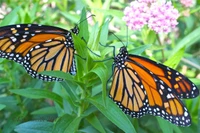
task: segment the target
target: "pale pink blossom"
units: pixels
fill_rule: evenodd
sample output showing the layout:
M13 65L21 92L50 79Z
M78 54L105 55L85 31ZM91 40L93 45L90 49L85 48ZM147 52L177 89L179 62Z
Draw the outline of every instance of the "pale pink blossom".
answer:
M148 22L148 27L152 29L158 33L159 32L163 32L167 33L171 31L171 28L175 28L178 23L177 20L179 16L178 10L176 9L172 6L171 2L166 2L168 3L152 3L150 10L150 13L151 15Z
M147 22L149 18L149 14L147 14L147 12L149 9L148 5L147 4L147 3L135 1L131 2L131 3L130 7L126 7L124 11L125 17L124 15L123 19L126 23L129 28L133 30L137 30L142 28L146 23L147 25Z
M195 3L194 0L180 0L180 3L186 7L192 7L194 4Z
M139 0L141 1L135 1L131 2L131 6L125 8L124 13L125 14L123 18L129 28L133 30L139 30L145 25L146 25L151 29L158 33L160 32L164 32L167 33L171 31L171 28L176 28L174 27L178 24L177 20L179 16L179 14L178 10L173 7L171 3L172 2L164 2L166 1L160 2L156 2L149 4L145 3L144 0ZM142 1L144 2L139 2Z
M157 1L155 0L137 0L140 2L149 3L153 3Z

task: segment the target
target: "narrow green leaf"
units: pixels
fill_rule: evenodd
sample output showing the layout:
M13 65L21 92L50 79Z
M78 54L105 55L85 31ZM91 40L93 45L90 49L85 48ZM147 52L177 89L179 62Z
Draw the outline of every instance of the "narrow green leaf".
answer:
M63 116L58 119L53 128L53 133L69 133L76 132L77 128L78 129L80 121L81 121L82 117L72 116L67 114Z
M156 118L157 120L159 125L163 132L164 133L173 133L172 127L171 129L170 127L170 123L168 121L161 119L163 118L157 117Z
M1 104L0 105L0 110L4 109L6 106L7 105Z
M83 117L76 117L69 125L65 130L64 133L71 133L77 130L79 126L80 122L82 118Z
M30 113L33 115L44 115L42 114L46 115L51 114L56 114L56 111L55 107L46 107L39 109L32 112Z
M11 92L25 97L35 99L48 98L56 102L62 107L62 98L58 95L55 93L51 92L47 90L37 89L18 89L14 90L10 90Z
M175 47L172 52L171 56L175 56L173 55L177 53L176 52L183 48L183 47L187 47L186 48L194 44L198 41L200 40L199 35L200 37L200 27L199 27L185 37L180 41L179 42Z
M72 80L73 82L74 79L72 75L71 74L60 71L42 71L44 72L40 72L38 73L50 76L53 76L59 78L68 80Z
M8 77L4 78L1 77L0 85L1 84L3 84L10 83L9 79L6 78Z
M163 132L164 133L174 133L175 130L176 132L177 133L181 133L181 132L178 126L172 124L160 117L156 117L157 120L160 127Z
M104 45L106 44L108 36L108 29L110 28L108 28L110 21L108 18L107 21L106 19L102 26L100 33L100 43Z
M98 23L96 23L92 28L90 35L90 37L88 43L88 47L92 50L97 50L98 46L96 46L96 42L99 42L99 38L100 40L99 36L100 38L99 31Z
M11 108L9 107L14 108L17 106L18 102L18 100L13 96L8 96L4 97L0 97L0 103L4 105L6 105L4 106Z
M99 96L97 97L95 97L88 99L90 103L91 103L98 108L99 111L103 114L112 122L121 129L125 132L128 133L136 133L135 129L128 118L127 117L117 106L114 102L107 98L106 99L107 106L106 107L102 104L103 102L101 97Z
M53 123L45 121L28 121L30 122L26 122L21 124L17 126L16 125L15 131L18 133L51 133L53 128Z
M105 106L106 104L106 99L107 95L106 91L107 85L108 74L108 70L107 67L106 67L103 65L99 65L99 66L94 68L94 69L91 70L91 72L95 73L100 79L102 83L102 99Z
M83 8L81 14L81 18L79 23L79 27L80 31L78 35L81 39L83 37L85 41L88 41L89 35L88 26L88 22L86 16L86 10L87 9Z
M3 20L2 22L1 20L0 26L2 26L14 24L16 23L18 18L18 14L17 14L21 8L22 7L18 6L15 8L7 15L5 17Z
M102 133L106 133L106 132L103 127L101 123L98 119L94 114L92 114L88 117L87 118L88 122L95 128L100 132Z
M36 20L37 15L36 14L38 10L38 6L39 8L38 3L35 3L32 8L31 10L32 11L28 13L30 13L31 21L32 22L34 22L35 18Z
M79 98L76 93L77 88L78 88L76 84L72 84L74 83L69 81L67 82L56 82L53 88L53 92L54 92L61 96L62 98L63 96L63 108L57 107L56 105L56 109L59 115L60 115L64 112L63 111L68 114L71 114L76 110L79 99Z
M79 19L79 15L73 14L66 12L60 12L61 14L62 15L66 18L70 20L71 22L76 23L77 23Z
M61 82L62 87L63 86L70 97L74 102L77 101L79 101L79 98L76 92L76 90L78 87L78 85L74 82Z
M13 132L14 128L22 121L24 120L27 115L28 112L26 111L22 112L21 114L18 112L12 112L12 114L6 119L6 123L4 124L2 132L5 133L9 133Z
M153 45L149 44L147 45L143 45L135 48L129 51L129 54L134 54L138 55L145 51L147 49L151 47Z
M175 69L179 63L184 54L185 48L180 48L182 49L178 49L180 50L178 51L172 56L164 63L165 65L170 66L170 67Z

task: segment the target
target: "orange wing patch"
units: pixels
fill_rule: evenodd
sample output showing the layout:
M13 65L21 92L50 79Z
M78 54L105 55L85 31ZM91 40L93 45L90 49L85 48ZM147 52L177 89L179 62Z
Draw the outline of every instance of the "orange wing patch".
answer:
M180 73L170 68L159 63L157 63L149 59L142 57L134 55L130 55L129 58L131 60L138 63L143 66L150 71L166 84L167 84L168 87L172 89L179 98L191 98L195 97L199 95L199 92L196 86L186 77Z

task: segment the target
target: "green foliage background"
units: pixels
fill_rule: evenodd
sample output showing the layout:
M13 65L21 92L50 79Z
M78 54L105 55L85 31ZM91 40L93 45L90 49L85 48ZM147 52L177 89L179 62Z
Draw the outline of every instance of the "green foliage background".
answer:
M45 82L32 78L27 74L22 66L10 60L0 58L0 132L7 133L11 133L15 132L22 133L28 132L47 133L51 132L56 133L70 132L85 133L112 132L119 133L123 132L132 133L136 132L141 133L189 133L195 133L200 132L200 106L199 97L197 98L184 101L192 117L192 125L189 127L178 127L158 117L148 115L138 119L127 116L108 97L110 81L107 88L107 82L112 73L112 64L113 60L105 60L113 57L113 49L110 47L103 47L99 45L99 42L104 45L116 46L116 55L120 47L128 44L129 53L142 55L172 67L181 72L188 77L200 88L200 37L200 26L199 14L200 5L198 0L194 7L190 9L190 17L180 16L179 21L178 30L166 35L165 34L157 35L153 32L146 29L139 31L133 31L127 30L125 22L122 21L123 14L123 10L129 3L125 0L108 0L104 1L98 0L93 1L91 0L61 0L32 0L28 1L16 0L1 0L0 3L0 26L25 23L33 23L49 25L60 27L66 29L71 29L78 23L81 33L77 36L73 36L76 50L77 75L74 77L68 74L59 72L49 72L48 74L67 79L62 82ZM187 9L182 7L178 1L173 1L174 6L181 12ZM88 21L81 21L90 13L96 15L87 19ZM116 37L108 31L115 32ZM81 39L82 37L86 40L87 44ZM86 57L86 60L81 59Z

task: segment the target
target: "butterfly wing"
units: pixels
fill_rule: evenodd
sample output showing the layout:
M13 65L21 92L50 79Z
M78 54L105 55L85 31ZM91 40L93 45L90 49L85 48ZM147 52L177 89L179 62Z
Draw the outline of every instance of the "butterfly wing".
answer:
M50 70L57 70L65 72L69 72L74 75L76 72L74 57L74 46L71 34L71 32L63 29L51 26L38 25L34 24L21 24L19 25L15 25L0 27L0 57L9 59L22 64L31 76L37 78L44 80L50 81L55 80L61 80L61 79L49 76L38 74L38 72L46 71ZM75 32L75 34L77 33L79 32Z
M161 79L157 73L155 75L152 71L156 68L154 67L149 68L149 65L143 64L143 62L138 62L138 60L133 60L140 57L133 55L128 55L126 48L122 47L119 54L115 58L114 63L114 67L113 80L110 91L110 96L119 106L125 113L138 118L148 114L152 115L159 116L169 121L174 124L182 126L189 126L191 123L191 119L189 113L187 109L181 101L176 95L177 92L174 91L174 88L170 88L170 86Z
M138 118L148 114L152 115L159 116L169 121L174 124L183 126L187 126L191 124L191 119L187 109L183 104L176 96L173 92L171 88L170 88L156 76L145 68L138 65L131 61L125 61L125 65L122 69L118 69L118 67L115 67L114 72L112 86L110 92L110 96L119 106L124 112L132 117Z
M134 55L130 55L129 58L131 60L138 63L140 65L144 66L155 75L169 86L179 98L193 98L199 96L199 91L196 85L193 83L186 77L180 73L173 69L156 62L146 58L140 56Z

